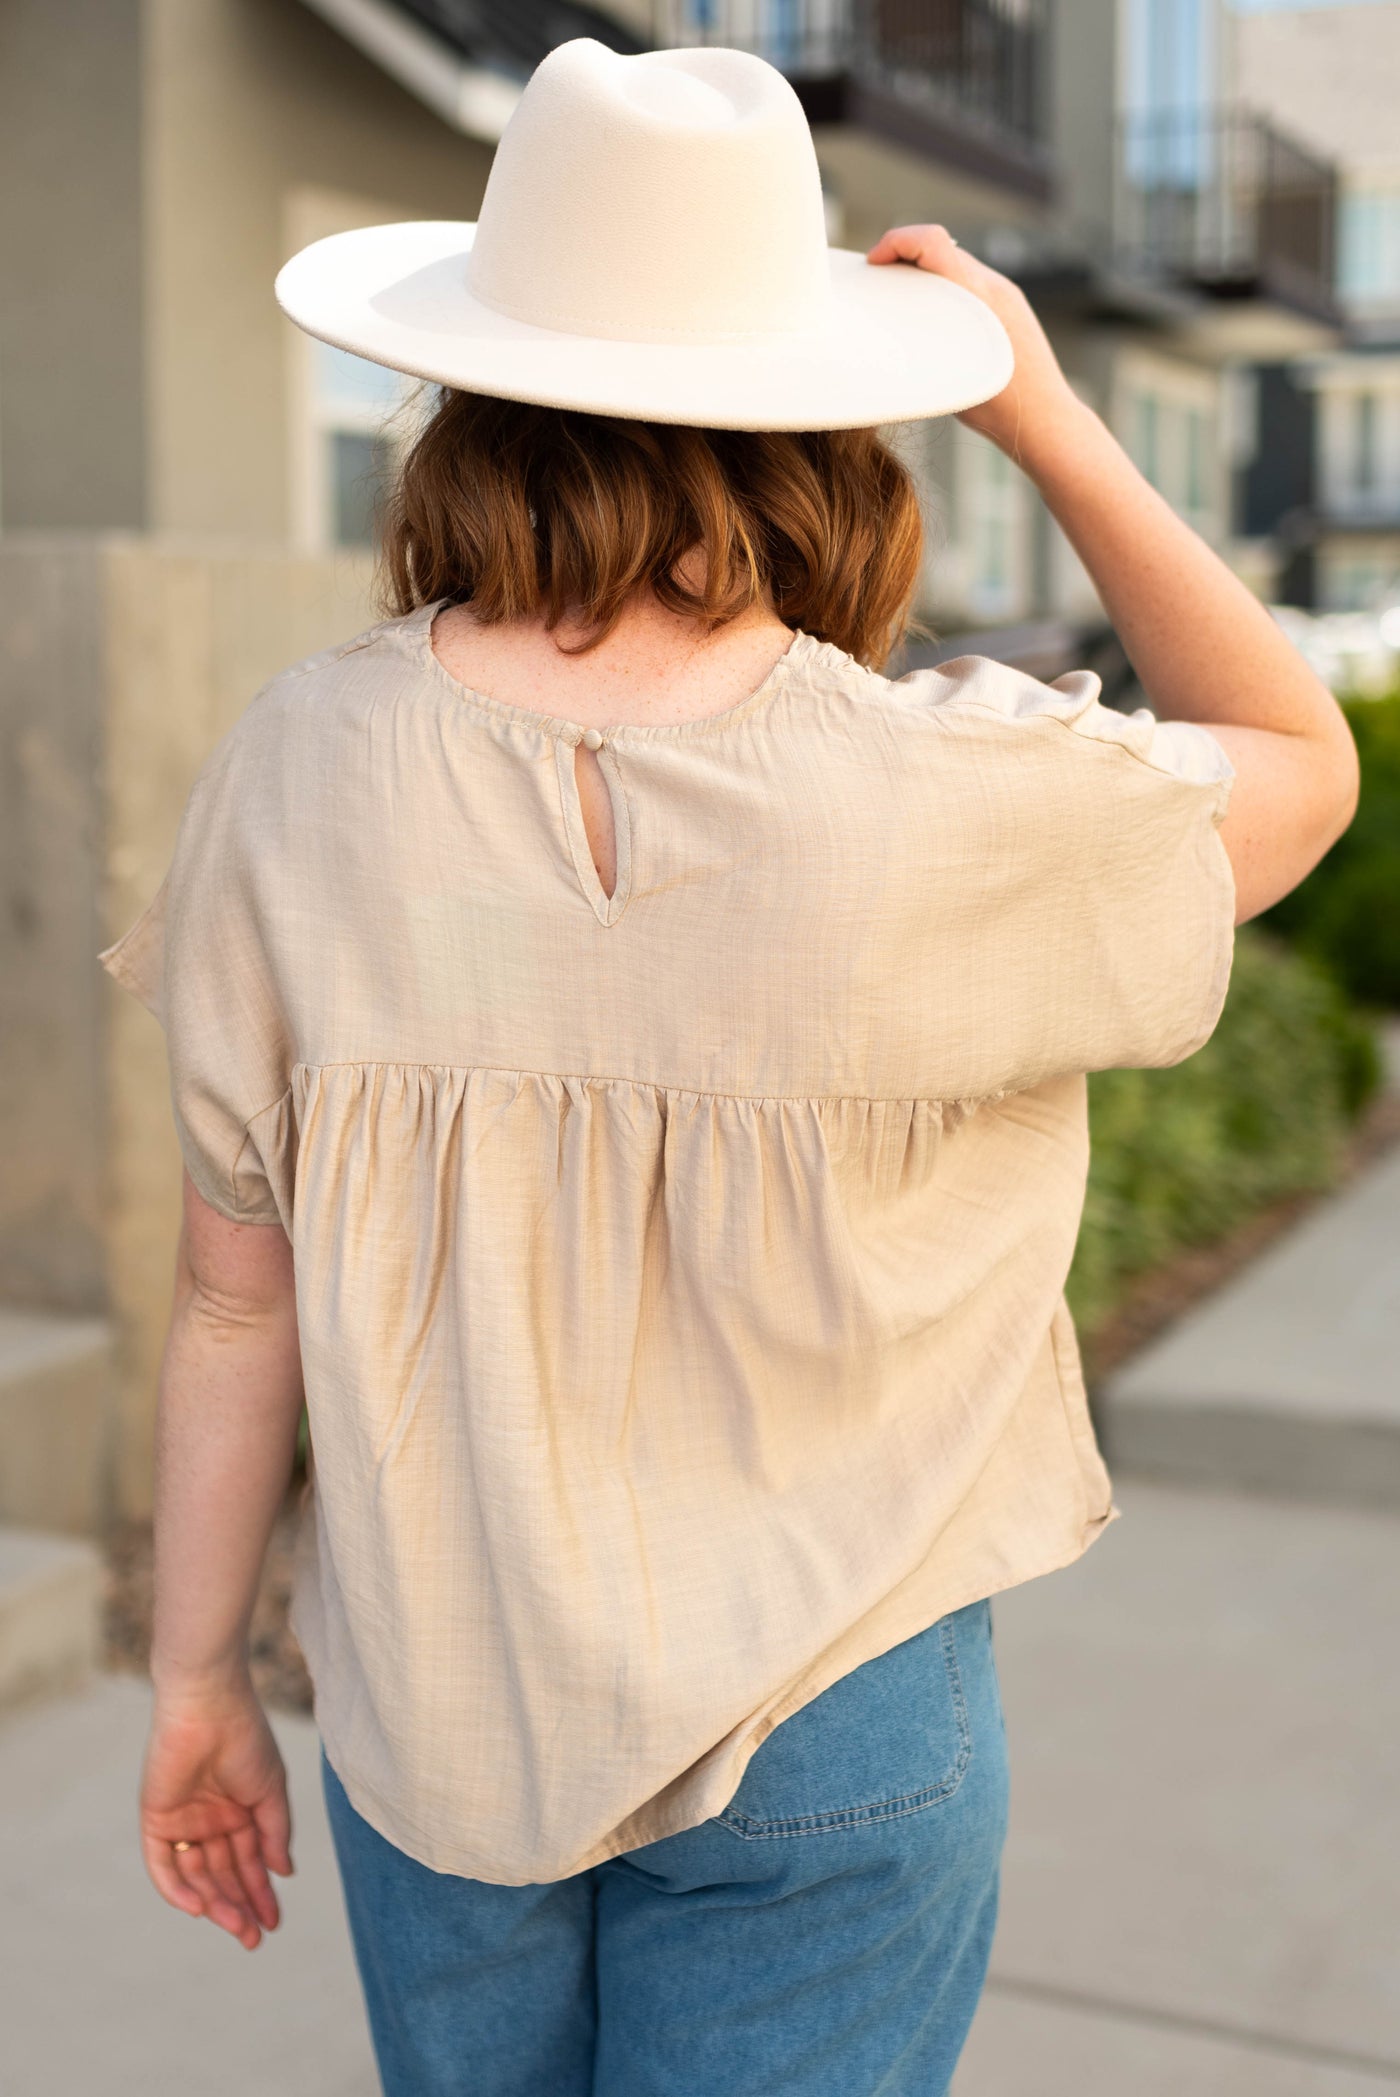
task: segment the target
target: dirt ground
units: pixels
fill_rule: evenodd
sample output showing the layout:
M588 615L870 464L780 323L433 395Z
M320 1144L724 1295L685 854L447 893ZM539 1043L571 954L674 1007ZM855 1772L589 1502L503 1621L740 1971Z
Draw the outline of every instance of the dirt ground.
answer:
M1217 1244L1185 1251L1163 1267L1142 1277L1104 1326L1081 1342L1090 1387L1174 1318L1219 1287L1326 1196L1293 1196L1258 1214ZM267 1706L309 1713L312 1707L311 1689L301 1652L286 1620L301 1475L297 1475L278 1519L267 1555L251 1630L250 1647L254 1683ZM145 1674L149 1660L152 1580L151 1527L149 1519L116 1525L105 1540L104 1666L116 1670ZM1400 1092L1381 1094L1352 1135L1344 1178L1350 1178L1400 1139Z

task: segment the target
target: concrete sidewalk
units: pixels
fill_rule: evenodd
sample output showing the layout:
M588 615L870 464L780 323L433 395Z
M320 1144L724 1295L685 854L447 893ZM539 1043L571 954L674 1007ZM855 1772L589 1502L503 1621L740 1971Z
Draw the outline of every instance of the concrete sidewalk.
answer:
M1120 1481L1123 1516L1077 1566L997 1598L996 1635L1013 1756L1013 1813L993 1974L956 2086L956 2097L1360 2097L1400 2088L1399 1674L1400 1518ZM0 1721L0 1926L6 2097L245 2097L372 2097L376 2087L306 1720L274 1719L291 1778L298 1873L281 1892L284 1925L251 1956L212 1926L176 1915L148 1888L134 1842L134 1800L149 1697L141 1681L105 1677L92 1688Z
M1392 1149L1311 1213L1245 1269L1141 1349L1094 1392L1110 1467L1190 1482L1234 1485L1308 1498L1400 1509L1400 1151ZM1384 1033L1389 1090L1400 1091L1400 1024L1391 1022Z
M0 1717L0 2080L5 2097L289 2097L374 2097L378 2091L320 1792L316 1737L310 1722L273 1713L273 1725L287 1766L293 1813L293 1878L275 1881L284 1919L252 1954L211 1924L179 1915L150 1886L137 1848L135 1803L149 1710L149 1689L137 1677L101 1676L88 1689Z
M1013 1763L1013 1809L992 1978L955 2086L956 2097L1370 2097L1400 2087L1400 1762L1400 1519L1377 1512L1273 1502L1120 1480L1122 1517L1076 1566L998 1598L993 1610Z
M1391 1151L1238 1275L1142 1350L1096 1393L1110 1463L1181 1479L1211 1480L1400 1509L1400 1152Z

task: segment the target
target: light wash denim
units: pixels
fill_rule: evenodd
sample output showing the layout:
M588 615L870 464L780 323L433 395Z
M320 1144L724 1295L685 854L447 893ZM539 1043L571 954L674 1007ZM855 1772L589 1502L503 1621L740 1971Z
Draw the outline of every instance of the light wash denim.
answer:
M384 2097L822 2097L939 2097L947 2090L983 1986L996 1915L1008 1787L1005 1735L991 1639L991 1605L978 1601L850 1672L776 1728L753 1755L732 1802L713 1818L557 1882L506 1887L430 1870L387 1842L355 1812L322 1749L322 1778Z

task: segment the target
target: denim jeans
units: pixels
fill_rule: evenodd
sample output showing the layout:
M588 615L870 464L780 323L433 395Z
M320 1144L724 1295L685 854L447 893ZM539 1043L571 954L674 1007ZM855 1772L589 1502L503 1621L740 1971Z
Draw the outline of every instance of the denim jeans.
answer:
M752 1757L731 1803L709 1820L556 1882L505 1887L428 1869L384 1839L355 1812L322 1749L321 1774L384 2097L803 2097L938 2097L947 2090L983 1985L995 1921L1007 1799L1007 1754L986 1600L960 1610L849 1673L774 1729Z

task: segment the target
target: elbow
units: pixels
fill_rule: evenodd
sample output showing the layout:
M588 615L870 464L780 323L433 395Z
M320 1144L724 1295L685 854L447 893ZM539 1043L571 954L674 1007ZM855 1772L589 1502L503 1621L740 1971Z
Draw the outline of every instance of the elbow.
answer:
M1358 810L1361 785L1361 768L1356 740L1342 705L1320 680L1313 678L1321 717L1302 733L1307 736L1308 760L1301 779L1308 807L1318 859L1347 831Z
M1327 845L1335 843L1349 828L1358 810L1361 784L1361 768L1356 743L1349 725L1339 711L1337 716L1338 728L1330 755L1330 833Z
M221 1271L216 1262L198 1257L182 1234L177 1256L174 1316L190 1330L199 1333L212 1345L233 1346L295 1319L295 1289L289 1264L285 1272L247 1271L247 1263L228 1265Z
M185 1170L184 1213L177 1255L177 1296L191 1307L191 1313L205 1328L228 1335L260 1324L277 1323L295 1308L295 1271L292 1247L283 1228L235 1223L204 1202Z
M291 1306L275 1300L255 1300L240 1297L196 1281L187 1291L180 1309L186 1327L214 1348L235 1348L248 1343L256 1343L266 1334L279 1328L291 1313Z

